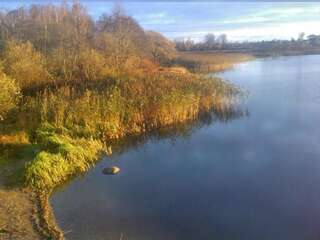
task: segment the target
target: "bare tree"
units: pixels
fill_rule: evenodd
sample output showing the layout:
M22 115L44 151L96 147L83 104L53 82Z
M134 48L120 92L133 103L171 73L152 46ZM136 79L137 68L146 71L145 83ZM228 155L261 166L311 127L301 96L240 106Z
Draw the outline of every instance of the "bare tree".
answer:
M303 32L299 33L298 40L299 41L303 41L305 36L305 34L306 33Z
M214 48L214 47L216 44L216 36L214 34L210 33L209 33L205 36L204 43L208 49L210 49Z

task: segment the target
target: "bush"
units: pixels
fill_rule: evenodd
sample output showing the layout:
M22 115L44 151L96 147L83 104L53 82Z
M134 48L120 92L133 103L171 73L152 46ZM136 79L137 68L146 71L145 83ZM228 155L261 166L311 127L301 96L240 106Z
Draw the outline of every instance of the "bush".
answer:
M85 49L79 54L78 72L81 76L85 78L85 80L90 81L104 80L108 75L108 69L106 65L106 61L102 54L101 54L97 51L93 49Z
M17 83L22 89L29 88L33 88L34 86L43 84L47 82L49 78L49 75L46 69L45 64L45 58L38 52L34 48L30 42L22 43L15 41L9 41L6 43L6 47L4 55L4 67L6 74L15 79Z
M62 48L58 48L53 51L49 59L49 68L52 76L59 81L64 82L69 82L73 81L77 82L90 81L96 81L105 80L108 76L110 71L108 66L106 60L103 55L96 50L92 48L84 48L79 52L76 53Z
M174 43L167 39L159 33L151 31L147 32L147 34L149 38L150 43L151 41L151 50L153 61L162 65L169 65L174 58L175 58L177 53L175 47Z
M5 74L1 72L1 68L0 71L0 84L1 88L0 95L0 120L4 120L3 119L8 112L16 106L17 101L19 97L19 88L13 79L12 79Z

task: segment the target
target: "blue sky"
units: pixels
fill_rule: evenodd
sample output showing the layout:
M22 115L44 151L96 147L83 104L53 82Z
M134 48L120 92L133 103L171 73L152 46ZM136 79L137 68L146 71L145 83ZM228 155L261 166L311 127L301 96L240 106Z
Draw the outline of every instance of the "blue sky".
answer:
M287 39L296 38L300 32L320 34L320 3L312 2L306 2L302 3L294 2L290 3L278 2L209 2L184 1L170 2L146 1L142 2L122 1L121 3L125 8L127 13L135 18L145 29L159 31L170 39L181 38L191 38L197 40L201 40L206 33L210 32L218 34L226 33L229 39L236 41L253 40ZM103 13L110 13L114 3L109 1L95 0L83 0L82 2L87 8L91 15L96 18ZM15 7L35 3L53 2L52 1L40 0L17 1L13 0L9 1L0 0L0 4L1 8L11 9Z

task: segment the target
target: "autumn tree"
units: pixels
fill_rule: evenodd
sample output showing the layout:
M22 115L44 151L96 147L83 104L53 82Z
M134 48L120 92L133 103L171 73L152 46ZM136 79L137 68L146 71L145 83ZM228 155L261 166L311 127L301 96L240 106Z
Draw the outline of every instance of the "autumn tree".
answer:
M205 36L204 43L205 47L209 49L211 49L215 47L216 43L216 36L214 34L210 33L209 33Z
M151 52L153 59L154 62L157 63L164 65L169 64L173 59L176 55L176 51L174 43L173 43L167 39L162 35L159 33L153 31L149 31L148 33L147 31L147 35L151 44Z
M136 58L137 61L144 57L151 57L150 50L150 44L148 40L147 36L144 31L136 21L131 17L126 15L120 7L116 7L113 12L110 16L106 15L102 15L99 20L97 24L98 32L99 35L97 39L97 47L110 59L110 63L116 68L122 69L130 58Z

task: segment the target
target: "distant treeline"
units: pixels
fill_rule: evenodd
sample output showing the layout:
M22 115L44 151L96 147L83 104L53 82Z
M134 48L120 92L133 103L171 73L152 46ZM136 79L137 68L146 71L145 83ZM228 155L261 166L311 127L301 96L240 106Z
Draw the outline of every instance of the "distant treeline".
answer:
M217 36L211 33L209 33L204 37L203 41L197 42L190 39L184 40L176 40L175 42L177 50L182 51L214 51L237 52L252 53L256 55L282 55L300 53L320 53L320 35L310 35L306 37L304 33L300 33L298 39L284 40L258 41L248 42L250 41L242 42L236 42L228 41L226 34L219 35Z

